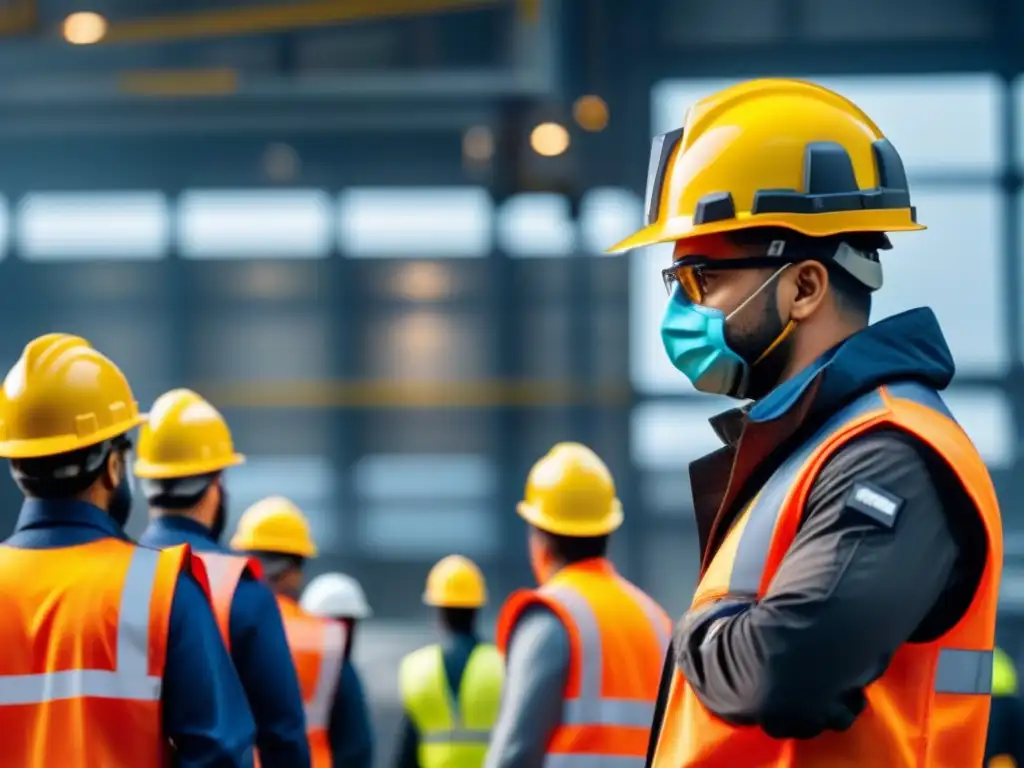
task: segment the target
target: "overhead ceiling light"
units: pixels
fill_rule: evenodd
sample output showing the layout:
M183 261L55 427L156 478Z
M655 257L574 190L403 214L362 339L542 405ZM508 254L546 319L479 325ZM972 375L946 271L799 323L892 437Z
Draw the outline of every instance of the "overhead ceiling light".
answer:
M586 95L578 98L573 106L573 114L576 121L584 130L591 132L598 132L607 127L609 120L609 112L607 104L599 95Z
M537 154L547 157L553 157L563 154L568 148L570 144L570 136L568 130L563 126L554 122L545 122L536 126L530 134L530 146Z
M109 26L107 20L99 14L92 12L78 12L70 15L66 18L62 26L62 32L65 39L68 43L76 45L85 45L94 44L102 40L106 34Z

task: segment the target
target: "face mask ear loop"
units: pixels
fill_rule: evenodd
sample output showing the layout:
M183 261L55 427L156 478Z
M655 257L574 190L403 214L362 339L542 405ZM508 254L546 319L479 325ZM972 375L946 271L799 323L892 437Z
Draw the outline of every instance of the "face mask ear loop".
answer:
M795 321L790 320L780 334L776 338L754 362L752 365L755 366L763 360L780 344L787 338L796 326Z
M777 270L755 291L736 308L725 317L726 322L738 313L746 306L780 275L780 274L792 264L785 264ZM751 365L755 366L768 356L794 329L796 325L791 319L780 334Z

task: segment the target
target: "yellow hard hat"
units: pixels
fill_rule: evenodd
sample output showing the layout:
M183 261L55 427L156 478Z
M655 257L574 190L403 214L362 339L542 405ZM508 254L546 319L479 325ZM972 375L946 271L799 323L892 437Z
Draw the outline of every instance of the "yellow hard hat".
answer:
M586 446L579 443L565 442L556 445L532 467L527 480L524 499L517 506L517 513L535 527L553 534L577 537L591 537L605 535L617 529L623 521L623 512L610 471L598 455Z
M478 608L486 604L487 597L484 577L478 567L468 558L458 555L450 555L439 561L429 572L422 601L429 606L460 608Z
M54 333L41 336L30 342L5 378L0 399L0 458L25 459L53 456L90 446L120 435L137 426L143 419L125 375L111 360L94 349L85 339L67 334Z
M318 550L312 538L308 521L300 509L288 499L280 496L272 496L251 505L242 515L230 544L231 548L240 551L254 551L293 555L304 558L316 557Z
M209 403L196 393L187 389L176 389L162 395L155 402L140 430L135 468L136 477L150 479L169 479L209 474L244 462L244 456L235 452L230 431L222 415Z
M684 127L655 138L651 149L645 209L647 226L608 250L616 253L638 247L755 227L783 227L811 236L827 236L851 232L893 232L925 229L916 220L903 163L895 147L886 139L877 125L851 101L824 87L797 79L757 79L729 87L694 104L686 115Z

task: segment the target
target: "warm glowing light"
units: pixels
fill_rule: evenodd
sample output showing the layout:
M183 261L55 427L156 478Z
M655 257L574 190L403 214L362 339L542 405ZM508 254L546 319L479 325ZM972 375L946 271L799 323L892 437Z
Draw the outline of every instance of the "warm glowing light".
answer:
M558 123L546 122L536 126L531 133L530 138L531 147L537 154L547 157L553 157L563 154L568 148L570 144L570 137L566 128Z
M474 126L467 130L463 138L463 153L467 160L482 163L489 161L493 156L495 150L493 133L487 126Z
M63 23L63 36L67 42L76 45L86 45L98 43L106 35L108 28L108 23L104 17L96 13L90 12L77 12L68 16Z
M573 107L573 114L576 121L584 130L597 133L607 127L609 120L609 112L607 104L599 95L586 95L578 98Z

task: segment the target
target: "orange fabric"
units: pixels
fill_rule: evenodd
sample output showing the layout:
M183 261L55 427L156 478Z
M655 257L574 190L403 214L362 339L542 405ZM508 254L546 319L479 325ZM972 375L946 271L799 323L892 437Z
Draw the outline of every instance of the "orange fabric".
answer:
M230 635L230 625L231 607L237 587L247 570L256 580L262 577L262 568L257 558L214 552L194 552L204 564L209 583L209 591L213 612L221 635L229 652L231 648Z
M306 613L294 599L279 595L277 597L300 686L307 719L307 732L312 760L310 768L332 768L333 762L328 730L330 711L339 678L345 642L344 631L340 623Z
M578 754L643 757L647 749L651 719L671 624L669 617L649 596L617 574L609 560L593 559L562 568L539 589L515 592L503 606L497 625L497 646L504 655L517 620L526 608L540 602L556 614L568 630L570 642L570 670L564 695L563 720L548 746L548 754ZM600 699L592 704L581 704L581 699L589 699L588 690ZM589 711L589 715L574 717L576 711Z
M779 507L756 594L760 598L770 591L772 580L795 537L810 489L823 464L842 444L879 425L890 425L907 431L931 446L959 479L980 514L988 536L988 559L974 600L958 623L935 642L902 645L881 678L866 688L867 708L846 732L829 732L811 740L773 740L758 728L730 726L705 709L677 669L672 677L653 768L850 768L868 766L891 768L962 768L983 763L990 699L982 672L974 691L953 693L940 682L940 655L991 659L1002 557L1002 536L998 502L984 462L963 430L943 412L935 395L916 385L895 385L865 397L858 408L850 406L792 474L781 478L788 492ZM741 540L755 509L762 510L756 498L737 520L701 578L692 607L697 608L728 595Z
M106 539L67 548L34 550L0 546L0 698L0 731L3 735L3 763L28 768L93 768L97 766L160 766L170 764L170 745L162 730L160 698L172 601L180 571L192 567L189 547L181 546L157 552L117 539ZM205 581L200 565L196 574L201 584Z

